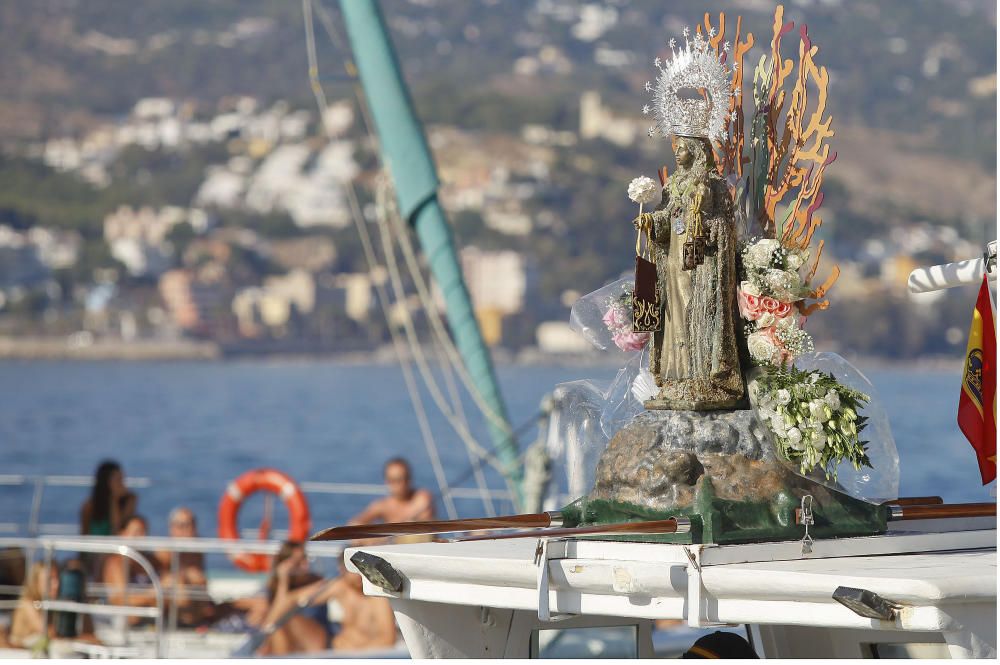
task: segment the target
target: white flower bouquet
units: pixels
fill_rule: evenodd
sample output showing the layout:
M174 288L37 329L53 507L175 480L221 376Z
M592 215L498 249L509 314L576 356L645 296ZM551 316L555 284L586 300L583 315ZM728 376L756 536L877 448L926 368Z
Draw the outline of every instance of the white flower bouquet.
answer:
M656 203L662 196L660 187L650 178L645 176L641 176L633 179L628 186L627 192L630 199L641 206Z
M777 239L765 238L748 243L742 253L743 277L737 292L740 314L748 323L746 331L750 355L759 365L784 365L799 355L813 349L812 337L802 328L806 318L800 315L800 304L809 294L809 289L798 271L809 258L809 250L785 248Z
M859 415L860 410L871 399L868 395L843 385L830 374L816 371L808 372L789 367L767 367L749 385L750 396L756 407L758 416L773 435L780 455L798 465L803 475L818 467L822 469L828 479L836 477L836 468L842 461L849 461L856 470L872 466L866 451L867 441L860 440L860 433L865 428L867 417Z

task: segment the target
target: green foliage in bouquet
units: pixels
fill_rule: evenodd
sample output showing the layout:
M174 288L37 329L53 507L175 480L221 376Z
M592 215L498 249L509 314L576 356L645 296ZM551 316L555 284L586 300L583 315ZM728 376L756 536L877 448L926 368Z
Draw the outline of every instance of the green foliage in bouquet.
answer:
M807 372L789 366L766 366L751 384L751 396L757 405L758 415L773 433L779 452L786 460L799 464L801 473L807 474L816 467L821 468L828 479L836 478L836 468L843 461L849 461L858 471L863 466L872 468L866 449L867 441L860 440L860 433L866 427L867 418L858 413L871 398L866 394L843 385L830 374L816 371Z

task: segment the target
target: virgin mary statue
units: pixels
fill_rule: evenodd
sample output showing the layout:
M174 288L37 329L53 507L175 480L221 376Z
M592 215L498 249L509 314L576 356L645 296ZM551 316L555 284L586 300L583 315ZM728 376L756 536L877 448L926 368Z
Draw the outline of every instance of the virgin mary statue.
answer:
M662 329L654 334L649 367L660 389L657 396L645 403L651 409L713 410L737 408L744 399L744 387L737 346L736 268L735 263L736 235L732 202L727 183L715 172L710 144L706 137L675 137L676 171L663 187L661 204L653 212L642 215L637 224L651 230L661 313Z
M684 47L672 49L674 55L663 64L655 86L654 102L660 133L672 137L677 168L662 187L662 200L653 212L640 215L635 224L650 235L656 271L661 330L654 335L649 367L660 390L645 406L652 409L712 410L738 408L744 401L745 390L738 351L736 249L737 243L733 205L728 186L715 169L711 141L725 138L727 126L728 98L731 93L731 73L699 33L689 40L687 32Z

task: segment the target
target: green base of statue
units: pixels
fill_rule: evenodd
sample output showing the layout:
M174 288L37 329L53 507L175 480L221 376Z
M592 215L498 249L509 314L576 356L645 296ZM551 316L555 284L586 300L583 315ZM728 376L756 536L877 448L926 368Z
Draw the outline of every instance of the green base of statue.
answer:
M625 503L583 498L562 509L567 523L579 522L581 526L625 522L660 520L676 517L685 517L691 520L691 531L684 534L592 536L596 539L627 542L645 542L695 544L731 544L802 540L806 534L805 526L796 521L803 491L787 489L765 500L736 501L718 498L711 478L703 476L698 480L694 503L673 509L655 510ZM887 532L889 515L888 506L870 504L818 485L811 504L813 523L808 530L809 538L820 539L877 535Z

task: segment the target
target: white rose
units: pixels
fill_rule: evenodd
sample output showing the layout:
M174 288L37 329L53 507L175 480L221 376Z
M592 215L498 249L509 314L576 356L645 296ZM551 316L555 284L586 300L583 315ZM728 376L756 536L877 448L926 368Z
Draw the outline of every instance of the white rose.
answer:
M642 176L632 180L628 186L628 197L634 202L640 204L650 204L656 202L660 195L660 190L656 183L650 178Z
M749 281L742 281L740 285L740 289L746 294L760 297L761 293L760 288L755 284Z
M786 262L787 267L791 270L798 270L803 264L802 258L795 253L792 253L787 257Z
M788 329L792 329L798 327L798 316L790 315L780 319L777 319L776 324L778 328L787 330Z
M776 398L777 403L782 405L786 405L790 403L791 399L791 393L786 389L781 389L777 391Z
M824 398L825 403L829 406L831 410L836 411L840 409L841 405L839 394L834 390L829 390Z
M766 270L764 277L764 281L769 290L774 296L780 300L787 301L797 299L802 288L801 279L797 272L784 270L776 268L771 268Z
M809 403L810 417L819 423L825 422L828 418L826 412L827 406L825 402L826 401L814 400Z
M796 450L803 450L805 446L802 440L802 435L800 431L797 427L790 427L786 433L785 437L792 448Z
M766 336L760 333L752 333L748 338L748 347L752 358L758 362L763 363L770 363L777 352L777 348L773 342Z
M811 443L813 448L817 451L822 451L825 447L827 443L827 439L825 435L821 433L814 437Z
M756 323L758 328L768 328L774 325L777 319L773 313L769 312L765 312L757 319Z
M776 239L761 239L749 248L747 255L748 261L754 266L763 268L769 265L775 251L779 248L780 244Z

